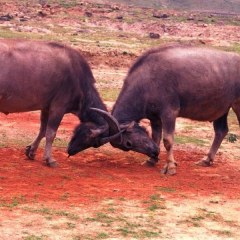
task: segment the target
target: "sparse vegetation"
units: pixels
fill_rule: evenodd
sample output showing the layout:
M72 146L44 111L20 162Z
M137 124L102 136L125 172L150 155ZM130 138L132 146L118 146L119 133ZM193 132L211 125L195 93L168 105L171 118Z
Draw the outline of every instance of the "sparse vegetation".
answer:
M176 135L175 138L175 143L180 144L186 144L191 143L197 146L204 146L206 145L206 141L197 137L191 136L184 136Z
M48 239L48 237L44 235L44 236L30 235L23 237L23 240L44 240Z
M66 217L67 219L74 220L78 220L79 218L79 216L71 212L63 210L57 210L46 207L38 208L24 207L23 209L28 212L33 213L41 214L45 216L53 216Z

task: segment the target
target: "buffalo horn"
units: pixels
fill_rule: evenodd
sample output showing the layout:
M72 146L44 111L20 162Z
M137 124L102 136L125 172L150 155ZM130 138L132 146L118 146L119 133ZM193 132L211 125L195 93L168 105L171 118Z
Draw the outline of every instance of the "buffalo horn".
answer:
M112 138L118 142L122 142L122 137L119 124L116 118L114 118L111 114L106 111L96 108L89 108L92 110L98 113L105 119L109 126L109 137L107 138Z
M101 145L105 144L114 140L122 136L120 135L126 130L121 130L121 131L117 133L114 135L107 137L101 139L100 142Z

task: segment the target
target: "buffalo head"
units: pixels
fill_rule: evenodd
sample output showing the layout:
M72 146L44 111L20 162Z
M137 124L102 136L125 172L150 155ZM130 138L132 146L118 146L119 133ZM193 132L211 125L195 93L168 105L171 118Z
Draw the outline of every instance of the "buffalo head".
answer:
M72 138L71 139L67 149L69 156L74 155L79 152L91 147L93 147L97 148L103 145L120 136L121 136L121 131L120 131L116 134L110 137L106 136L108 132L108 126L105 125L101 127L99 127L95 124L90 122L86 123L83 123L76 127Z
M76 127L72 138L69 144L68 149L68 153L69 155L73 155L90 147L98 147L101 145L100 141L99 141L102 134L107 130L105 127L99 128L93 123L89 122L85 123L83 123Z
M98 112L106 121L109 125L99 127L92 123L85 123L81 124L77 127L71 140L68 147L68 154L73 155L81 151L90 147L98 147L108 142L113 146L125 151L129 151L130 150L145 154L152 158L157 158L159 152L159 148L149 136L146 130L135 122L131 122L126 124L119 124L117 120L113 116L107 112L96 108L92 108L92 110Z
M144 154L145 154L152 158L157 158L157 157L159 153L159 147L153 141L149 136L145 128L140 126L139 125L139 124L133 121L133 122L126 124L120 124L120 128L123 133L122 134L122 140L118 142L117 138L110 142L112 146L120 149L124 151L128 151L130 150Z

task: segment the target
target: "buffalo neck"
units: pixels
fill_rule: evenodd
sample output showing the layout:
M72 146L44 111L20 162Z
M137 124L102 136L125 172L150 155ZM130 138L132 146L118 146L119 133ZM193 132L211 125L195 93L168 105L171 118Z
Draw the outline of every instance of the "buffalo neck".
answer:
M101 109L105 111L107 111L107 109L100 96L95 87L93 87L87 91L85 98L81 107L80 114L80 116L79 117L82 122L93 122L98 125L102 125L106 124L105 120L97 113L91 110L90 108L96 108Z
M144 97L145 93L143 87L142 90L139 86L137 87L133 87L130 89L125 84L115 104L113 109L112 114L119 122L120 123L124 123L134 121L138 122L139 121L143 118L145 117L145 107L146 105L144 101Z

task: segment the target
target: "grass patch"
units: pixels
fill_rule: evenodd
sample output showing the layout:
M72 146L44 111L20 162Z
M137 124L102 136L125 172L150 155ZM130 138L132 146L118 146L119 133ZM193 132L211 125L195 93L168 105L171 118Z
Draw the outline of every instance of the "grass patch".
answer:
M98 233L96 237L96 239L105 239L109 237L110 236L106 233L103 232L99 233Z
M68 145L69 139L62 138L58 137L55 137L53 144L53 146L61 148L64 148Z
M232 133L228 133L227 137L226 137L228 142L233 143L237 141L238 140L238 136L237 135Z
M208 143L207 142L203 140L196 137L190 136L175 136L175 143L180 144L186 144L190 143L198 146L204 146Z
M85 219L88 221L97 222L108 224L110 225L116 220L115 218L108 215L102 212L97 212L99 213L96 213L94 217Z
M161 232L159 228L159 222L154 220L154 216L152 216L152 212L149 212L144 215L140 214L136 214L135 210L130 208L129 211L123 206L121 201L122 208L120 210L114 209L109 210L109 208L104 207L104 209L96 213L91 217L86 218L84 222L87 225L91 226L100 225L102 230L101 235L95 233L91 234L91 239L112 238L119 238L142 239L147 239L155 237L158 237ZM151 197L153 198L148 201L156 204L158 209L163 205L162 200L163 199L156 195ZM116 203L113 205L119 209L119 207ZM126 203L126 208L129 203Z
M79 220L79 216L73 213L67 211L61 210L57 210L45 207L40 208L36 209L37 208L24 207L24 210L32 213L35 213L48 216L56 216L65 217L71 220Z
M158 204L152 204L151 207L150 205L148 209L151 211L155 211L159 209L160 208Z
M70 197L70 193L66 192L67 193L63 193L60 197L60 200L65 201Z
M101 88L103 89L99 89L99 92L101 96L104 101L116 101L117 98L120 92L120 89L111 88L113 89L105 88Z
M166 209L165 203L165 199L161 198L159 194L155 194L151 196L150 195L150 200L143 202L148 205L147 210L151 211L149 212L154 212L160 209Z
M21 239L26 240L45 240L49 238L45 235L38 236L36 235L31 234L31 235L26 236Z
M169 193L176 192L176 189L169 187L156 187L156 189L162 192L164 192Z
M218 213L212 211L208 211L208 210L204 208L200 208L195 215L189 217L182 221L179 222L181 223L185 223L194 227L202 227L204 226L206 221L208 222L210 221L218 223L222 223L225 222L222 216Z
M219 236L228 238L233 237L234 234L230 231L228 230L213 230L213 232L217 234Z
M24 195L21 195L13 197L12 201L10 202L5 201L4 199L0 199L0 207L10 208L11 209L16 207L20 205L21 204L22 204L26 203L26 199Z

